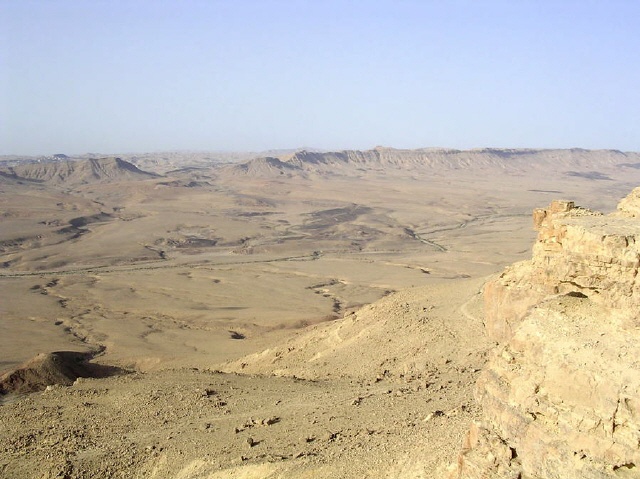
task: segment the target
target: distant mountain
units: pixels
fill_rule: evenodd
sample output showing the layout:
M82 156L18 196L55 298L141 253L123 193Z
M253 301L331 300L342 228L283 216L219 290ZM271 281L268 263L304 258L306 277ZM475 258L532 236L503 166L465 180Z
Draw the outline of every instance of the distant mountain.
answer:
M128 180L142 180L157 177L158 175L141 170L134 165L119 158L101 158L97 159L53 161L45 161L34 163L26 163L0 169L0 175L7 179L11 179L51 184L60 184L71 185Z
M300 166L290 161L282 161L281 159L273 157L264 157L262 158L256 158L240 164L222 167L222 168L232 173L241 174L246 174L250 176L259 176L263 177L283 175L294 173L301 169Z
M255 158L272 157L283 158L303 149L310 151L320 151L312 148L299 148L295 149L275 149L258 152L246 151L174 151L139 153L135 154L125 153L117 155L143 169L161 174L165 174L171 171L186 168L208 168L214 165L245 162ZM104 155L86 154L78 158L87 159L106 156Z
M310 173L323 173L346 174L350 171L365 170L388 170L397 169L408 170L441 169L447 170L460 169L480 169L495 168L517 172L533 169L548 169L559 172L576 171L592 168L611 167L633 167L640 162L640 153L627 153L615 150L551 149L505 149L491 148L464 150L430 148L410 150L379 147L367 151L349 150L337 152L319 152L301 151L277 158L258 158L239 164L226 166L221 170L234 175L263 176L305 176Z

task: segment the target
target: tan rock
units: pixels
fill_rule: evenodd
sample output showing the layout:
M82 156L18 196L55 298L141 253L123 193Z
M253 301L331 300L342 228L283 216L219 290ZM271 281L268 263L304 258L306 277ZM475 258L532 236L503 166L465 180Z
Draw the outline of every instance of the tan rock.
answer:
M640 236L640 223L635 220L634 208L640 204L639 189L635 191L621 203L617 213L606 216L577 207L571 202L553 202L547 209L534 211L534 224L539 233L532 260L512 265L485 287L487 333L501 344L477 381L476 398L483 408L483 420L471 427L452 477L458 479L499 478L556 479L640 477L640 332L639 323L640 288L637 283L640 253L637 240Z
M546 209L534 210L534 225L538 232L538 237L533 249L533 259L509 266L498 278L485 285L486 318L487 332L491 338L500 341L507 340L530 308L548 296L556 294L569 294L584 295L601 304L619 308L632 308L640 305L640 289L635 281L640 263L640 224L620 215L605 215L578 207L567 201L555 201Z
M621 216L632 217L640 217L640 188L635 188L629 195L620 201L617 208L618 212L616 213Z

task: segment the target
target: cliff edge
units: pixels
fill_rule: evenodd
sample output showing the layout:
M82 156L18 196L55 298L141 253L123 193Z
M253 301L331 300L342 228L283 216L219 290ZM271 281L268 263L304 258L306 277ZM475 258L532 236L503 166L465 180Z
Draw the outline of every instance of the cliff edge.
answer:
M485 286L485 323L487 334L499 344L493 357L478 379L475 398L483 408L483 419L471 427L452 477L460 479L499 478L510 479L577 478L640 478L640 285L637 280L640 261L640 187L619 203L617 212L607 215L581 208L569 201L554 201L548 208L534 210L534 225L538 233L531 260L514 264Z

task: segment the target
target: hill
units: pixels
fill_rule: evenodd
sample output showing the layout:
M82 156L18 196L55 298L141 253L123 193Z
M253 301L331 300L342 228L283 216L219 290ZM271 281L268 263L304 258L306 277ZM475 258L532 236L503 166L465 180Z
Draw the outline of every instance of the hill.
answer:
M4 168L0 173L4 177L19 180L42 183L62 185L75 185L102 182L111 182L127 180L140 180L154 178L158 175L141 170L131 163L119 158L100 158L98 159L51 161L21 164Z

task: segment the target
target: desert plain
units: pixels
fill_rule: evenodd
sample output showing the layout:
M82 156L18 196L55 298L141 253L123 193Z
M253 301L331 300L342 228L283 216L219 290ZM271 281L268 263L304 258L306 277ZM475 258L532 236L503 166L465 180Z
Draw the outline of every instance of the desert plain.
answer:
M640 154L607 150L398 150L380 147L373 150L338 152L271 152L267 155L177 153L37 159L3 158L0 166L0 373L4 373L0 410L0 478L255 478L356 477L441 478L456 460L464 435L480 411L473 398L474 384L494 344L484 336L481 290L486 280L510 264L530 257L534 237L531 210L562 198L608 213L640 182ZM49 381L61 371L59 366L81 368L79 379Z

